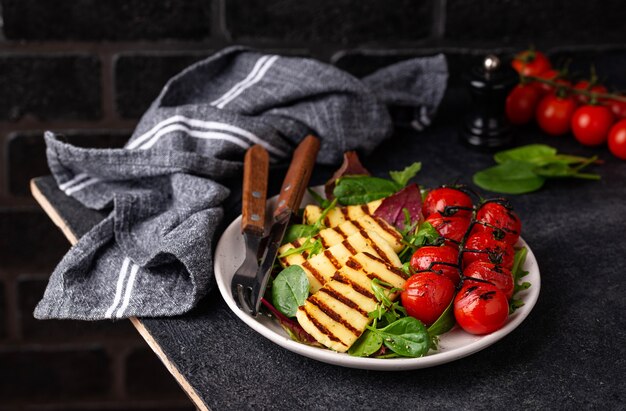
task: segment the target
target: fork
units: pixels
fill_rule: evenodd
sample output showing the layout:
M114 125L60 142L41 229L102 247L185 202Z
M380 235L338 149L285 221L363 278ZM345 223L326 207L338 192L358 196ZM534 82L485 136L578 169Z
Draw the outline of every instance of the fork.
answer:
M247 312L253 311L251 297L256 278L256 273L259 265L258 252L265 229L265 215L269 166L269 154L261 145L255 145L246 152L244 159L244 166L242 200L242 232L245 243L245 259L232 278L231 291L235 300L240 308Z

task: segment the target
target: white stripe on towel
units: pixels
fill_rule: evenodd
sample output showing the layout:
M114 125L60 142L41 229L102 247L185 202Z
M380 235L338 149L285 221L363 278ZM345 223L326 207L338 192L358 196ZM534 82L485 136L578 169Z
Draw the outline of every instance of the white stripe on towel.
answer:
M248 88L257 83L262 79L269 69L279 57L275 55L269 58L264 64L254 78L251 79L243 84L234 92L227 96L225 95L210 104L214 106L221 109L227 104L233 100Z
M129 278L127 282L122 306L119 309L116 314L116 318L120 318L129 305L130 299L135 282L137 273L140 266L133 264L131 268L131 272Z
M116 289L116 291L113 302L106 312L105 315L106 318L111 318L113 312L119 303L123 289L124 281L130 263L130 259L126 257L123 261L121 269L118 275L118 279Z

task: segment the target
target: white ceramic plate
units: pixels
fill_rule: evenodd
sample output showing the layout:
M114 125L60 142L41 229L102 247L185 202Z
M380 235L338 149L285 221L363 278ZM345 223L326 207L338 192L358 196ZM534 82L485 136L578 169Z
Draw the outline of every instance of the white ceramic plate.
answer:
M343 353L338 353L328 349L313 347L293 341L275 320L262 315L255 318L239 309L231 293L231 280L234 273L243 261L245 245L240 231L241 215L231 223L225 231L217 244L214 267L218 287L229 308L246 324L259 333L273 342L295 353L327 363L347 367L363 369L391 371L425 368L447 363L470 355L493 344L514 330L528 316L538 299L540 288L540 274L536 259L528 245L521 238L517 246L527 246L528 254L523 268L530 273L524 279L532 284L530 288L516 295L526 303L509 317L504 327L493 333L483 336L477 336L466 333L457 326L440 337L439 349L430 351L426 356L419 358L405 358L383 359L354 357ZM314 201L307 193L304 197L302 204L308 204Z

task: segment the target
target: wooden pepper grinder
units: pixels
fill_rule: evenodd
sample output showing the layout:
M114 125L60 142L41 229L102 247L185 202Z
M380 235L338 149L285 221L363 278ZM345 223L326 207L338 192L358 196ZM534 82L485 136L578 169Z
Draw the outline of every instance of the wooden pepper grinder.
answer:
M496 55L487 55L484 60L482 66L475 66L466 76L472 99L472 107L470 112L465 118L461 135L466 142L473 146L487 148L503 147L512 143L513 137L512 129L505 115L505 103L506 97L510 90L517 81L517 77L514 71L508 67L504 67Z

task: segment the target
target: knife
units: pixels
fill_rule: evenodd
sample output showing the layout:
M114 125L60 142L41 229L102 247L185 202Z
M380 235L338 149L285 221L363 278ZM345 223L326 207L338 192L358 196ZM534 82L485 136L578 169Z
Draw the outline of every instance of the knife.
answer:
M231 284L231 291L235 300L240 306L250 310L246 296L253 287L256 274L259 267L259 249L265 230L265 217L269 164L269 154L261 145L255 145L246 152L244 159L244 166L242 196L242 219L241 227L245 245L245 257L244 261L234 274Z
M263 254L256 275L256 280L253 287L250 301L251 315L256 316L259 310L260 306L278 251L292 215L297 212L310 179L320 145L319 138L309 135L300 143L294 152L291 162L281 188L273 216L273 222L267 240L267 244Z

